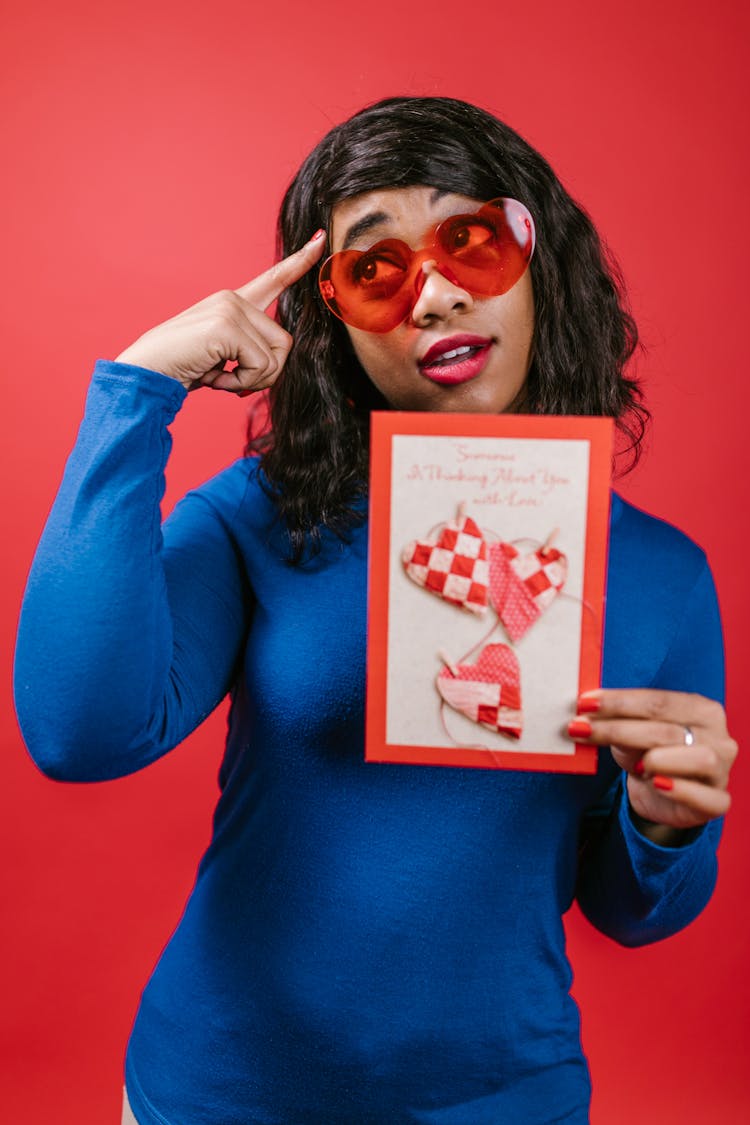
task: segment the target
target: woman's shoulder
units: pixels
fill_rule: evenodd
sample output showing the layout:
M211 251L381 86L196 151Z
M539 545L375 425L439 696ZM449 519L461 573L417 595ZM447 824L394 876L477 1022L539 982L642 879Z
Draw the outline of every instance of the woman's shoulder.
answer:
M201 484L191 489L177 506L176 510L208 505L223 522L229 525L233 524L241 514L243 522L256 520L266 525L276 517L277 513L270 490L263 482L259 457L253 456L238 458Z
M256 485L260 469L260 458L244 456L237 458L191 491L217 499L224 497L235 497L239 494L244 493L250 484Z
M655 517L613 494L611 516L611 530L607 585L604 678L606 686L625 684L695 691L720 700L723 690L723 662L720 618L713 580L704 550L685 533L666 520Z
M707 566L705 551L686 533L667 520L656 516L627 501L617 493L613 492L611 510L611 554L626 556L631 562L634 557L641 559L648 568L669 566L682 573L696 575Z

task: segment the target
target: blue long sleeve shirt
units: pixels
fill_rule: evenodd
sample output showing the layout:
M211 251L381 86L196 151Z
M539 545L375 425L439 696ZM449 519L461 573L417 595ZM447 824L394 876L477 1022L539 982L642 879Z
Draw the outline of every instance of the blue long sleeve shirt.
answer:
M125 1076L134 1113L144 1125L545 1125L587 1122L590 1091L561 920L576 895L592 923L622 944L635 945L669 935L689 923L708 901L716 876L717 822L691 833L683 847L663 848L643 837L632 823L618 768L604 751L595 777L378 764L363 762L367 531L363 524L346 544L326 534L321 555L300 568L288 566L285 536L254 459L239 460L181 502L161 529L159 511L170 441L167 427L186 395L180 384L156 373L103 361L96 368L81 429L31 571L19 629L15 682L17 710L28 748L42 770L61 781L103 780L136 771L174 747L230 692L232 700L213 833L182 919L146 986L128 1048ZM713 584L703 553L678 531L614 498L612 507L603 678L604 686L651 686L723 696L722 642Z

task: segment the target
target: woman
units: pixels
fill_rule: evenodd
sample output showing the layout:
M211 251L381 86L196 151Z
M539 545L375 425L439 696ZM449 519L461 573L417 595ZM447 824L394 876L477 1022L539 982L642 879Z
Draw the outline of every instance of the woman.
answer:
M570 736L603 746L594 777L365 764L362 757L365 632L367 433L372 408L612 415L636 451L644 420L636 383L623 371L637 339L592 225L538 154L492 116L458 101L430 98L385 100L334 129L311 154L288 191L279 221L282 262L238 291L218 293L141 337L112 363L98 363L83 425L32 571L21 624L15 677L19 714L31 753L50 776L75 780L114 778L144 766L181 741L230 690L233 700L213 835L184 915L144 993L127 1052L126 1081L131 1109L140 1125L251 1124L373 1125L586 1122L590 1090L560 919L575 895L592 923L625 945L654 941L690 923L712 894L720 817L728 809L727 778L736 752L721 705L723 669L715 593L703 554L680 533L613 497L603 689L579 700ZM160 532L157 517L172 418L189 391L204 385L245 395L271 386L271 433L250 440L252 453L185 498ZM517 200L536 227L536 249L504 289L481 293L452 270L438 228L497 199ZM409 268L404 308L383 288L388 315L378 323L341 303L333 263L316 279L322 256L363 250L376 281L395 239ZM278 325L263 311L278 296Z

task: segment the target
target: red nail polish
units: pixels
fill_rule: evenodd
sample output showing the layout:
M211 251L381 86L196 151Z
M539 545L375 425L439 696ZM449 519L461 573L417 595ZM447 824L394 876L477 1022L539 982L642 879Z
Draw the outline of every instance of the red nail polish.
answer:
M637 775L642 776L645 772L645 766L643 760L639 759L635 764L634 771Z
M314 234L310 240L310 242L320 240L326 233L324 228L319 228Z
M577 710L581 713L596 713L601 707L601 699L594 697L579 697L577 704Z
M665 791L671 791L674 786L674 782L672 778L667 777L660 775L655 775L652 779L652 783L655 788Z
M568 724L568 735L572 738L587 738L591 736L592 731L591 724L585 719L576 718Z

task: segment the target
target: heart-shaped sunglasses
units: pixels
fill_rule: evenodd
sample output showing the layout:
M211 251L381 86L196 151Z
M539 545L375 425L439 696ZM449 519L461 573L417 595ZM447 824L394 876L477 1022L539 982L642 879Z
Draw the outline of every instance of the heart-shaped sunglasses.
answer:
M385 239L364 250L346 250L335 253L324 262L319 272L319 289L329 311L353 327L375 333L386 333L398 326L410 312L424 284L425 278L424 263L433 261L438 272L453 284L478 297L497 296L510 290L525 272L535 246L535 230L531 214L523 204L513 199L503 197L492 200L473 213L463 213L448 217L435 227L429 244L416 251L399 239Z

